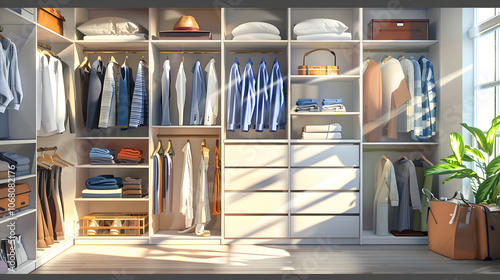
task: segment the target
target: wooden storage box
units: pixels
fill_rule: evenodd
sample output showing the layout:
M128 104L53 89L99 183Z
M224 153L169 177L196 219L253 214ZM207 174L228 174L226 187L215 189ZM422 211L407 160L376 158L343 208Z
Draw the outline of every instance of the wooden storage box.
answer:
M27 184L16 184L15 189L15 196L14 209L17 210L29 206L29 197L31 190ZM9 211L9 188L8 184L2 184L0 187L0 215Z
M52 8L38 8L37 11L37 22L47 28L61 35L63 35L63 23L65 19L56 9Z
M428 33L429 19L372 19L368 24L367 36L368 40L428 40Z
M148 232L148 213L92 213L79 219L79 234L83 236L141 236Z

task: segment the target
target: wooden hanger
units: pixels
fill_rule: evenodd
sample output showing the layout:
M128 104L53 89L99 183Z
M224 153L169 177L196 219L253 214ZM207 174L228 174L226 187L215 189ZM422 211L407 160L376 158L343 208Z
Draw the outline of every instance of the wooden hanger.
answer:
M0 32L0 38L5 39L5 38Z
M157 147L153 153L150 158L153 159L155 155L160 153L163 149L161 139L159 139L158 142Z
M121 67L126 67L127 65L126 66L128 59L128 55L127 57L126 55L125 60Z
M388 160L386 156L384 155L382 155L382 157L384 160Z
M52 157L55 161L56 159L67 165L68 168L70 166L72 167L76 166L72 163L68 161L63 159L58 153L57 155L57 147L56 147L53 155L52 156Z
M422 154L420 158L424 161L427 162L430 166L434 166L434 164L430 161L423 155Z
M175 155L175 152L173 148L173 145L170 139L169 139L166 152L171 155Z
M200 148L201 152L202 153L203 153L205 148L206 148L206 141L204 138L201 143L201 150Z
M88 58L89 57L85 56L83 61L82 62L79 67L82 68L88 63Z
M67 167L65 164L55 161L54 160L49 154L45 154L44 156L44 160L47 162L60 167L62 168Z
M114 56L111 56L110 62L117 64L118 64L118 63L115 58Z
M100 55L99 55L97 59L100 61L102 61L102 59Z
M51 162L47 162L46 158L44 156L44 152L42 152L42 154L38 157L37 158L37 165L48 169L51 170L53 164Z

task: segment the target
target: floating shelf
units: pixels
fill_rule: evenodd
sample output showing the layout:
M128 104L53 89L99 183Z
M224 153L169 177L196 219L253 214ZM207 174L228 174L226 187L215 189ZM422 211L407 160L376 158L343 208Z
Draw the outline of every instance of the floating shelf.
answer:
M227 139L223 141L226 144L287 144L289 140L285 139Z
M78 140L149 140L149 137L76 137L73 139Z
M28 144L36 144L37 140L35 139L17 140L12 140L8 139L10 140L0 140L0 146L3 145L11 145Z
M288 40L240 40L235 41L231 40L226 40L228 41L224 41L224 45L229 52L234 51L244 51L249 50L247 51L262 50L286 50L288 44Z
M308 83L325 82L346 81L354 81L360 78L360 75L291 75L290 78L292 83Z
M363 40L363 49L366 51L375 50L373 51L380 50L401 50L399 51L414 50L427 51L428 48L438 43L438 40Z
M351 49L356 47L360 44L360 40L309 40L305 41L291 40L291 44L292 48L317 49L315 48L344 49Z
M195 50L221 50L221 40L151 40L152 44L157 47L161 50L182 50L186 51Z
M294 112L294 108L290 114L293 116L298 116L302 115L307 116L326 116L330 115L335 116L355 116L360 115L360 112L330 112L326 111L322 112Z
M86 164L76 165L76 168L96 168L115 169L121 169L140 168L149 168L149 164L147 163L140 163L142 164L132 165L126 165L128 164L122 165L118 164L108 165L96 165Z
M363 144L365 149L378 148L382 148L399 147L399 148L408 146L413 147L430 147L439 145L439 143L435 142L364 142Z
M2 25L3 24L9 23L9 25L20 24L31 24L36 25L37 23L28 19L24 17L20 14L8 8L0 8L0 17L2 21Z
M36 178L37 175L35 174L31 174L27 175L18 177L14 177L16 182L19 181L28 179L32 178ZM0 179L0 184L8 183L9 181L9 179L2 179L1 181Z
M11 216L12 215L7 214L7 216L3 218L0 218L0 224L6 223L12 220L14 220L22 217L25 216L36 213L36 209L25 209L18 212Z
M323 144L321 143L328 144L333 144L337 143L342 144L348 144L350 143L355 144L359 144L361 141L358 139L343 139L323 140L316 140L298 139L293 139L289 142L293 144L295 143L298 144Z
M91 50L94 49L117 50L136 50L141 49L139 50L144 50L143 54L146 55L148 54L148 48L149 40L137 40L133 41L127 40L105 40L101 41L93 40L76 40L75 43L82 46L87 49Z
M140 198L81 198L83 197L75 198L74 201L80 202L78 201L95 202L105 202L103 201L112 202L145 202L149 201L149 197L147 195L146 197Z
M204 126L198 125L197 126L193 125L177 125L167 126L155 125L157 126L152 126L152 128L163 129L173 129L171 130L178 129L188 130L191 129L197 130L206 129L221 129L221 125L208 126Z
M74 42L68 38L61 35L39 24L37 24L37 40L42 43L55 44L63 43L64 44L71 44Z

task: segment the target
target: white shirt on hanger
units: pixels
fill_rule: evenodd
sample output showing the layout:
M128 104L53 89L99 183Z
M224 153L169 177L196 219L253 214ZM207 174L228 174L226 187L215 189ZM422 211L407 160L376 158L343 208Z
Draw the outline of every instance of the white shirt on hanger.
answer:
M204 146L203 150L202 157L200 161L199 172L199 178L196 205L197 212L195 233L198 235L207 235L211 233L205 229L205 225L210 222L211 218L210 211L210 206L208 194L208 182L207 177L209 158L209 154L210 150Z
M219 93L217 75L214 58L212 58L207 65L205 69L207 73L207 78L206 91L207 89L206 98L204 123L204 125L211 125L215 124L218 114L218 105Z
M182 150L184 153L184 157L182 173L181 182L180 208L180 213L185 215L185 227L190 228L192 224L194 216L193 205L193 196L194 184L193 180L192 157L190 143L191 142L187 142Z
M185 73L184 68L183 62L181 62L179 68L175 85L177 94L177 104L179 116L179 125L183 125L184 106L186 97L186 81L187 81Z
M400 61L401 66L403 71L410 95L410 100L408 100L404 106L406 106L406 114L402 113L398 116L399 118L397 123L398 127L398 132L411 132L414 128L414 113L413 115L414 98L415 94L414 93L415 88L414 87L414 74L413 63L408 59L403 57Z
M64 80L62 68L62 63L56 58L52 57L48 58L43 54L39 53L42 66L41 67L42 96L38 102L41 103L37 105L41 110L41 128L37 135L42 136L49 136L64 132L65 131L66 103L66 97L64 85Z
M110 61L107 66L103 85L101 106L100 111L99 128L107 128L110 126L116 126L116 98L118 94L119 88L120 66L117 62Z
M376 189L376 193L374 197L373 212L373 229L375 234L378 235L384 236L389 234L388 228L389 228L388 220L389 206L388 200L391 199L391 206L395 207L399 205L399 197L394 167L391 161L383 157L375 164L374 179Z

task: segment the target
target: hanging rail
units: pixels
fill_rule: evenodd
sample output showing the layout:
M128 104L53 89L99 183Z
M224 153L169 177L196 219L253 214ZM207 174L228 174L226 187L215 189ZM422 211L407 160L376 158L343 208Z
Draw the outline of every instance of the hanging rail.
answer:
M169 134L157 134L157 138L220 138L220 135L218 134L207 134L191 135Z
M105 49L85 49L84 48L83 53L146 53L146 50L144 49L125 49L121 50Z
M231 50L230 53L276 53L280 54L283 53L283 50L279 50L273 49L275 50Z
M39 42L37 42L37 46L44 48L44 49L51 50L51 46L50 45Z
M54 151L55 151L59 148L56 146L52 146L54 147L41 147L36 150L39 152Z
M429 51L429 49L427 48L425 49L365 49L362 51L367 52L388 52L405 53L428 53Z
M163 53L172 53L172 54L177 53L181 53L198 54L209 54L220 53L220 51L218 50L161 50L158 52Z

